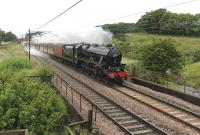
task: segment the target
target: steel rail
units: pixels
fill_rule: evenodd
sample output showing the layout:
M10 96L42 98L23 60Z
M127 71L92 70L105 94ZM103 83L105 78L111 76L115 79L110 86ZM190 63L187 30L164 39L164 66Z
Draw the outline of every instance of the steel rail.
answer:
M106 101L108 101L122 110L127 113L132 117L137 119L139 121L144 124L151 129L152 129L157 133L165 135L167 135L167 133L158 127L152 124L140 116L137 115L133 113L116 103L105 96L101 94L89 86L85 84L68 73L61 68L56 65L51 63L51 65L52 65L58 69L72 78L76 80L87 88L91 90L95 93L99 95L103 99ZM109 118L123 130L127 133L130 134L134 134L132 133L127 129L108 114L102 109L97 105L90 100L90 103L94 104L98 109L99 110L107 117ZM86 99L88 99L85 96L83 97ZM36 55L35 57L37 58Z

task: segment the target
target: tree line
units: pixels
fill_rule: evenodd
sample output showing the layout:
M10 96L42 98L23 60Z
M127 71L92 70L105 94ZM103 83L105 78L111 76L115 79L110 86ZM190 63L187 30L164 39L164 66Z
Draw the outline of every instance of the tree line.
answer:
M0 42L1 44L4 40L4 42L8 42L15 41L17 38L17 36L10 31L8 32L6 32L0 29Z
M164 9L159 9L154 11L148 12L144 15L135 23L126 23L110 24L106 24L101 26L103 29L108 30L109 30L115 34L121 33L140 32L144 32L156 34L161 34L178 35L197 36L199 36L200 34L200 14L193 15L188 13L189 14L177 13L173 13Z

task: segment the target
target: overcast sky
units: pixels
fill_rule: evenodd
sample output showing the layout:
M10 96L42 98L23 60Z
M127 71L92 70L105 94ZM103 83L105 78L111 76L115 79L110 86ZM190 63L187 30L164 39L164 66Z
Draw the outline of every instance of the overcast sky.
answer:
M128 15L140 12L145 12L157 9L163 7L187 1L189 0L83 0L82 2L59 18L55 21L40 30L46 30L56 32L76 32L80 31L84 33L90 31L90 27L106 23L125 22L136 22L142 14L134 15L127 17L119 19L111 20L110 19ZM18 36L24 34L29 28L33 30L41 25L45 23L78 1L79 0L0 0L0 28L6 31L12 31L18 35ZM193 14L200 13L200 0L196 0L196 1L186 4L174 7L168 8L169 11L180 13L191 13Z

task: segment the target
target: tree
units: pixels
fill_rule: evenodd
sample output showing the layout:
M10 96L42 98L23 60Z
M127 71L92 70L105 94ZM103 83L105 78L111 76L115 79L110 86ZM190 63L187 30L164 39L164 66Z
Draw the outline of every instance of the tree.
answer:
M160 23L162 16L166 13L166 9L159 9L154 11L148 12L139 19L137 23L136 23L139 28L141 28L142 31L145 31L150 33L154 33L158 34L160 31Z
M160 39L158 40L153 42L150 46L146 47L143 51L144 51L142 55L142 62L145 69L154 71L162 73L166 73L167 70L169 70L174 73L178 73L181 70L184 63L182 56L176 49L172 40L168 39Z
M0 27L0 45L1 43L4 39L5 33L5 31L2 31Z
M6 34L5 32L4 40L5 42L14 41L17 39L16 35L15 35L11 32L7 32Z
M149 33L162 34L181 35L188 35L199 36L200 34L200 15L198 14L194 15L190 14L185 14L181 13L179 14L170 12L165 9L159 9L154 11L148 12L140 18L136 24L139 29L137 30L140 31L144 31Z
M135 29L137 29L135 23L120 23L116 24L106 24L99 27L101 27L105 30L109 30L110 31L114 34L127 33L134 32L138 31Z
M7 32L3 31L0 29L0 43L3 41L7 42L14 41L17 39L17 36L11 32Z

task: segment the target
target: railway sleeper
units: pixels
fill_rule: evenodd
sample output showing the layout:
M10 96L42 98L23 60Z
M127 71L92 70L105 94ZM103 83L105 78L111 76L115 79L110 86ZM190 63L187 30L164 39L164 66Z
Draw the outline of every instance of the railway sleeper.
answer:
M198 121L199 123L199 120L198 119L193 117L194 118L188 117L186 118L183 119L183 120L189 123L189 122L192 123L194 121Z
M121 117L115 118L113 119L118 122L124 121L128 121L135 120L130 116L125 116Z
M98 106L105 104L109 104L109 102L105 101L101 102L96 102L94 103Z
M175 116L180 119L187 117L186 116L188 115L184 114L179 114Z
M110 107L114 105L108 103L106 104L99 104L98 107Z
M122 117L128 115L125 113L117 113L109 115L114 118Z
M105 111L108 110L112 110L119 109L114 106L108 107L103 107L105 106L101 107L101 109Z
M93 99L95 100L91 99L95 104L100 102L102 102L100 103L105 102L105 100L101 98L102 99Z
M193 122L192 124L200 128L200 122L199 121L197 122Z
M144 126L139 126L142 124L137 124L139 125L135 125L131 127L131 126L126 127L129 131L134 132L141 131L149 129L148 127ZM135 127L134 128L134 126L135 126ZM152 130L151 131L152 133Z
M177 116L175 115L180 114L183 112L178 111L174 111L172 112L168 112L172 115L173 115Z
M102 97L96 96L91 96L91 100L102 100Z
M139 124L139 121L135 119L131 119L133 120L121 121L118 123L121 124L123 126L135 125Z
M134 132L131 132L135 135L149 135L149 133L152 133L152 135L154 134L152 129L145 129L147 130L142 130Z
M171 108L166 108L168 109L164 109L164 111L168 112L168 113L176 111L175 109Z
M137 124L139 125L126 125L125 127L129 130L138 128L142 128L146 126L142 124ZM123 124L123 126L124 126L124 125Z
M108 113L106 114L110 114L121 113L124 111L120 110L108 110L104 112Z

